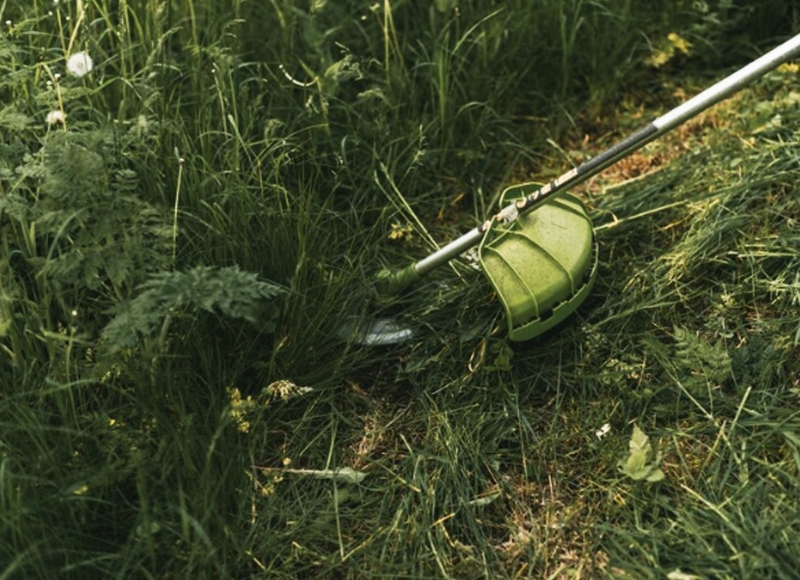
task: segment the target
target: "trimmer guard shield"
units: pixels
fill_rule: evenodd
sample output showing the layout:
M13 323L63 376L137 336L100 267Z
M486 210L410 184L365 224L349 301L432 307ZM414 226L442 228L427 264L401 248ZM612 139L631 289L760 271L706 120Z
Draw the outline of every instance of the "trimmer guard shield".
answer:
M573 313L588 296L596 278L598 254L592 224L581 201L572 195L563 194L557 198L528 213L521 215L508 225L495 225L480 244L479 255L483 270L496 290L506 312L510 339L516 341L530 340L553 327ZM535 184L524 184L507 189L504 195L505 202L519 198L536 189Z

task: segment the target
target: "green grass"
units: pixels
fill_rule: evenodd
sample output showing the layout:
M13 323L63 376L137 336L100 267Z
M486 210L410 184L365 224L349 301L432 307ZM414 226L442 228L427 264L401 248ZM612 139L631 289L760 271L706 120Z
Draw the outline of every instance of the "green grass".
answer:
M800 395L797 180L800 169L796 70L782 69L683 132L648 147L642 159L669 159L669 164L645 178L583 188L600 239L600 278L589 300L567 324L530 343L508 343L501 308L481 274L462 259L432 274L389 306L370 303L370 284L381 266L401 266L486 218L503 187L522 175L545 176L563 171L567 156L641 124L642 107L668 106L677 87L701 88L698 75L720 77L735 54L745 60L786 33L797 10L767 3L571 2L352 2L44 2L0 4L0 502L0 578L11 578L665 578L792 578L798 565L793 542L800 526ZM363 347L339 332L347 318L383 314L413 322L419 330L411 342L391 347ZM648 468L663 470L663 481L638 480L622 472L635 422L651 439ZM644 61L677 28L696 48L655 70ZM80 79L65 73L66 58L81 49L93 56L94 70ZM66 113L66 125L45 123L53 109Z

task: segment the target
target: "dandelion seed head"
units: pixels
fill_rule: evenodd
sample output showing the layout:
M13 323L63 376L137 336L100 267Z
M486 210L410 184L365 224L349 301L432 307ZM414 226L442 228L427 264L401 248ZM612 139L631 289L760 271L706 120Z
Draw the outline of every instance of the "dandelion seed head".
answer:
M52 125L63 124L65 121L65 114L60 110L53 110L48 113L46 117L46 121L48 125Z
M55 72L54 77L56 81L60 80L61 76L61 74L60 73L56 73Z
M70 56L67 61L67 70L74 76L80 78L92 71L93 67L93 59L85 52L79 52Z
M6 20L5 23L8 27L11 27L12 25L12 21L10 20Z

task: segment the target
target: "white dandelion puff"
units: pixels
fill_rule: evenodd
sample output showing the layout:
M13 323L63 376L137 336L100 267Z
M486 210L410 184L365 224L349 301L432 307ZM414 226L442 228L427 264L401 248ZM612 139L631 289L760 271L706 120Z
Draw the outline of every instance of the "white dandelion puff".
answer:
M53 110L48 113L46 117L46 121L48 125L52 125L63 124L65 121L65 114L60 110Z
M85 52L79 52L70 56L67 61L67 69L72 75L79 78L84 76L93 70L93 59Z

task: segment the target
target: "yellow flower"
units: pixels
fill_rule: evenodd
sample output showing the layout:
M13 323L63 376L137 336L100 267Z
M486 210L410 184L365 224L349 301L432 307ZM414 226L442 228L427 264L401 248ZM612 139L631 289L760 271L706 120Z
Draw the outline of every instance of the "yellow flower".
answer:
M691 54L692 44L688 41L673 31L667 37L668 43L663 48L655 49L653 53L645 62L654 67L658 68L666 64L675 57L678 53L682 53L687 56Z
M243 433L249 433L251 425L247 418L248 413L252 411L255 406L255 402L250 395L244 400L238 388L234 387L228 389L230 404L229 415L237 425L237 429Z
M685 55L689 55L691 51L692 45L689 41L686 40L676 33L673 32L668 35L667 38L674 47L678 50L684 53Z
M403 225L395 223L391 224L392 231L387 235L390 240L399 240L406 239L411 237L413 232L413 227L410 225Z

